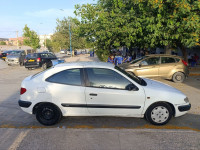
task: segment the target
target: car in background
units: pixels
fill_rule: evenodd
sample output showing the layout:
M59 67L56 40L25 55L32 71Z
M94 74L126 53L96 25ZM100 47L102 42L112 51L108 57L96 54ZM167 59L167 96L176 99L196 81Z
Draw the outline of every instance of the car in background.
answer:
M13 50L7 50L1 53L1 59L5 60L8 54L9 56L10 54Z
M69 55L73 55L72 54L70 50L69 48L66 52L68 56Z
M44 70L52 66L52 61L50 60L56 60L57 58L54 54L50 52L48 53L40 52L42 53L37 53L29 54L26 56L24 60L25 68L28 68L29 69L42 67Z
M5 60L8 65L18 65L23 66L24 64L24 59L26 55L25 50L12 50L9 54L9 56L8 54Z
M119 66L125 70L130 73L132 73L137 76L144 77L161 77L167 79L173 80L175 82L183 82L185 79L189 74L189 70L187 62L185 61L180 57L175 55L159 54L154 54L150 55L147 55L145 56L132 61L130 63L126 63L119 65Z
M60 54L66 54L66 50L65 49L61 49L60 52Z
M20 98L18 103L22 110L28 113L36 115L36 119L43 125L54 125L64 116L114 116L146 118L151 123L155 125L164 125L173 117L171 116L178 117L187 113L191 106L187 97L183 93L176 89L163 83L148 79L143 79L128 73L119 67L109 63L97 62L74 62L72 63L67 63L59 64L49 69L24 79L21 85Z

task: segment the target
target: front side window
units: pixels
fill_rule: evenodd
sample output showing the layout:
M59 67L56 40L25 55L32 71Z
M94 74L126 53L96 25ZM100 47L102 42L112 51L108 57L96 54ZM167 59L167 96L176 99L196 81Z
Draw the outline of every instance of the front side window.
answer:
M67 69L69 70L65 70L57 73L53 75L46 79L46 81L56 83L71 85L76 85L80 86L81 84L81 80L80 69Z
M173 58L169 57L163 57L162 56L161 61L162 64L169 63L175 63L177 61Z
M118 73L114 71L109 69L97 68L86 68L87 72L89 83L88 83L90 87L106 88L115 89L120 89L124 90L126 89L128 85L132 84L131 82L122 76Z
M140 64L144 66L149 65L157 65L159 62L159 57L154 57L146 59L145 60L140 63Z

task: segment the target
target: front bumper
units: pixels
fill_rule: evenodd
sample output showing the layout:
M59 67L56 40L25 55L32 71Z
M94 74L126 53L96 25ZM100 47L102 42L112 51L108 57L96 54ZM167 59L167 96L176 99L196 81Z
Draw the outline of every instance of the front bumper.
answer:
M191 104L187 104L189 105L178 106L178 110L181 112L187 111L190 110L191 106Z
M20 107L26 108L30 107L32 103L28 101L25 101L19 100L18 103Z

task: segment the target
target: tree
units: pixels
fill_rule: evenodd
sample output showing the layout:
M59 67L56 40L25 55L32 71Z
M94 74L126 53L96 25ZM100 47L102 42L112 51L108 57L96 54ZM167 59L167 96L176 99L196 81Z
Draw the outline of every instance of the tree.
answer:
M126 46L130 48L133 47L149 48L150 47L154 48L158 46L180 47L186 59L186 52L185 47L191 47L199 45L200 25L200 1L194 0L176 0L178 1L170 0L118 0L99 0L96 6L89 4L85 5L77 5L75 13L81 17L80 33L85 36L90 37L95 37L96 41L96 45L101 52L107 51L113 48L117 47Z
M23 42L23 44L31 47L34 49L40 48L40 46L39 41L40 43L39 37L38 37L36 32L32 30L30 30L30 29L26 24L25 27L23 29L23 37L25 38Z
M2 41L0 41L0 45L6 45L6 42Z
M78 19L69 17L70 18L63 18L63 20L61 20L57 19L57 25L56 30L52 37L52 46L54 51L59 51L61 49L69 49L70 47L69 29L69 24L70 22L71 35L72 49L74 49L85 48L88 44L88 43L85 38L86 37L81 37L76 33L78 32L77 29L80 23Z

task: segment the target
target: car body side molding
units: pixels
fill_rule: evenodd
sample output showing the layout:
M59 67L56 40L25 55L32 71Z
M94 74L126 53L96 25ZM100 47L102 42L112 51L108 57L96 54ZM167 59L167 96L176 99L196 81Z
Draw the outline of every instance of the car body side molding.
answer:
M140 106L125 105L109 105L95 104L79 104L65 103L60 104L64 107L82 107L86 108L84 107L89 108L114 108L129 109L139 109L142 107Z

